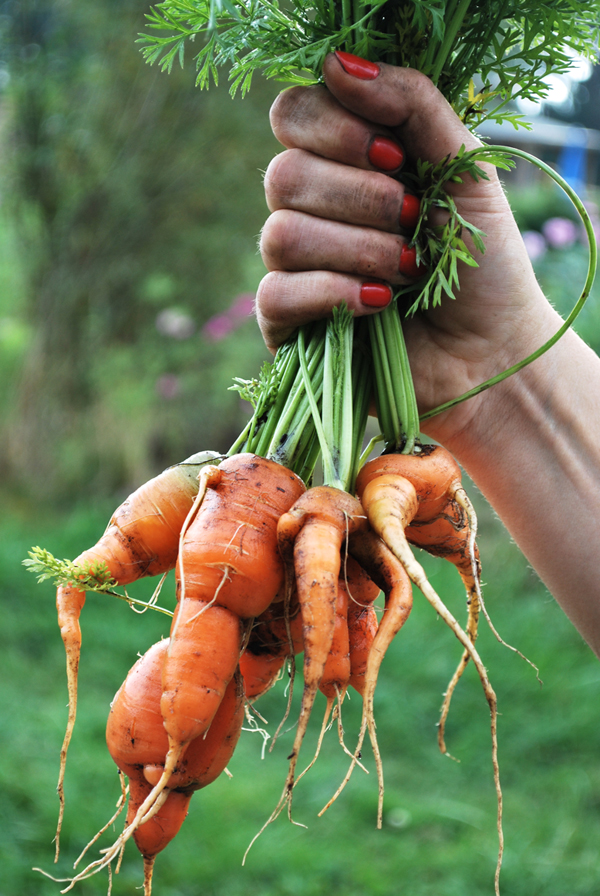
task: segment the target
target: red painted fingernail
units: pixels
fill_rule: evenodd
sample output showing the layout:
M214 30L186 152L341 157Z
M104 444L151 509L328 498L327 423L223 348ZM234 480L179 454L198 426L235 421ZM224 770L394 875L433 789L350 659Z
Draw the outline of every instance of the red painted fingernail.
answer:
M418 198L412 194L406 193L403 200L399 217L399 223L400 227L408 229L414 229L418 221L420 210L420 202Z
M404 153L402 149L396 142L384 137L376 137L373 141L368 152L368 158L370 163L375 167L379 168L384 171L391 171L400 167L404 160Z
M425 272L426 268L423 264L418 265L416 258L416 247L404 244L401 250L398 270L402 275L413 278L417 278Z
M363 283L360 292L360 299L363 304L370 307L382 308L387 306L390 302L392 298L392 290L388 285L380 283Z
M362 80L373 80L379 75L380 71L379 65L352 54L347 53L343 51L336 51L335 54L345 72L352 76Z

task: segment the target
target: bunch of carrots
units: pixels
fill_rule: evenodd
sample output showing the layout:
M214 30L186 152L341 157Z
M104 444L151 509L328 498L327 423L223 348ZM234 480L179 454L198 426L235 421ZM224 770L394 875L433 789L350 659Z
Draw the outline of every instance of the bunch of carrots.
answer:
M498 802L499 853L494 883L497 894L502 856L502 805L497 752L496 697L475 644L482 601L476 515L461 483L460 468L443 447L423 443L397 298L379 315L357 321L341 306L330 321L303 326L252 382L237 380L234 387L254 405L251 420L225 456L206 451L174 466L137 490L118 508L98 543L71 562L61 562L37 548L27 562L40 576L56 578L58 618L67 658L69 716L60 760L57 853L63 816L65 763L76 715L78 666L81 646L80 616L88 589L110 591L144 577L176 572L176 605L169 634L136 662L111 704L106 733L109 752L125 779L120 809L127 803L125 826L112 845L69 880L65 892L100 869L118 867L126 844L132 837L144 859L145 894L151 894L153 859L179 831L193 794L226 770L250 708L303 652L303 690L295 737L281 796L266 825L291 806L302 745L318 691L327 698L319 745L332 714L341 720L341 706L349 686L363 697L362 721L354 749L349 751L349 769L329 804L339 795L359 761L368 732L379 779L378 826L382 818L383 774L374 716L374 699L380 668L387 649L409 617L414 584L462 643L462 655L444 696L439 727L439 748L445 753L445 724L455 687L469 661L476 667L490 712L493 772ZM562 71L569 61L563 45L591 54L599 26L587 4L576 2L527 3L456 0L346 0L342 3L296 1L281 9L277 3L165 0L148 17L153 36L144 38L146 56L168 68L192 35L206 35L197 60L202 85L221 63L230 63L234 87L248 88L255 67L292 82L317 80L325 54L334 48L425 70L467 122L480 123L491 101L493 118L512 115L504 106L516 94L539 96L541 74L531 63L539 56L547 69ZM461 236L465 228L483 251L483 235L461 219L443 185L456 178L485 176L479 164L483 159L507 167L508 150L484 147L430 169L420 165L407 175L422 204L414 239L418 260L428 271L413 289L411 314L455 296L457 260L476 265ZM467 620L464 629L433 589L415 555L414 546L452 562L465 585ZM591 244L590 272L582 296L559 333L518 369L552 345L577 315L595 273L593 232L578 198L565 186L584 220ZM373 444L364 445L368 411L374 395L383 451L373 459ZM427 216L433 206L446 209L450 223L441 232L430 227ZM535 39L535 19L525 28L524 17L538 6L545 41ZM383 611L379 620L373 603L383 592ZM478 388L488 388L516 367ZM476 96L473 86L476 76L483 82Z

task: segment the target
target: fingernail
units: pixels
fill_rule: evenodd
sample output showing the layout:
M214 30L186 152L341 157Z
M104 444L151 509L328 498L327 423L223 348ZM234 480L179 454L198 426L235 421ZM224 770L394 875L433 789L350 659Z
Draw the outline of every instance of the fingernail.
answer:
M381 308L385 307L391 302L392 296L392 290L388 285L380 283L363 283L361 287L360 294L361 303L367 306Z
M379 168L384 171L391 171L400 167L404 160L404 153L402 149L396 142L384 137L376 137L373 141L368 152L368 158L370 163L375 167Z
M407 277L416 278L420 276L425 272L426 268L423 264L418 265L416 258L416 247L404 244L401 249L398 272Z
M342 51L336 51L335 54L345 72L352 76L362 80L373 80L379 75L380 71L379 65L352 54Z
M405 193L400 212L399 219L399 226L408 229L414 229L417 224L420 212L420 201L414 194Z

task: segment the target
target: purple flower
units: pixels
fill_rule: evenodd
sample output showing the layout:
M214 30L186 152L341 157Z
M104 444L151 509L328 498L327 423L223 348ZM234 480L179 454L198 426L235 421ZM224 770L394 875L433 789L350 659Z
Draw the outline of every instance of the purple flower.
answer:
M202 332L205 337L212 341L219 341L225 338L234 328L234 324L230 318L225 314L216 315L209 319L203 327Z
M560 217L555 217L547 220L544 224L542 230L544 237L551 248L558 249L567 248L571 246L578 240L579 234L579 228L572 220Z

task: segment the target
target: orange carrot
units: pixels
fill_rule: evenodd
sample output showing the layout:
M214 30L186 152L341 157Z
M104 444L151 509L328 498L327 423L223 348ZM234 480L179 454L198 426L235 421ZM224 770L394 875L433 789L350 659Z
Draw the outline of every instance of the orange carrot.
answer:
M247 647L240 659L240 670L244 680L246 699L253 702L269 690L277 679L286 659L303 650L302 627L302 620L298 603L291 607L287 623L284 602L275 600L267 610L255 619L249 638Z
M268 607L284 584L284 568L278 551L276 533L279 516L292 506L304 489L302 482L295 474L273 461L248 454L229 457L217 467L206 467L201 474L198 498L182 529L176 570L178 604L171 629L170 641L162 672L161 711L169 745L162 775L138 810L135 817L94 869L107 866L142 822L147 822L160 803L161 795L190 742L206 732L217 711L236 669L252 619Z
M349 596L348 607L348 622L350 665L350 673L349 684L362 696L364 692L367 663L369 652L378 627L377 615L373 603L381 592L380 587L376 585L354 558L350 556L346 560L346 577Z
M361 752L364 736L368 728L377 768L379 787L378 827L381 827L384 785L382 763L376 735L374 716L374 697L380 666L389 646L406 621L412 608L412 593L410 581L401 563L374 532L370 529L350 537L349 551L368 574L373 583L385 593L385 609L369 650L362 683L363 705L362 722L358 742L351 765L339 788L320 814L324 812L339 795L348 781Z
M201 452L166 470L139 488L126 499L113 514L103 535L96 545L80 554L74 561L85 573L99 563L104 564L117 584L126 585L142 577L162 574L174 567L177 555L180 531L198 491L198 475L202 467L220 457L214 452ZM64 781L67 753L75 722L77 705L77 681L81 644L80 614L85 602L85 592L73 586L58 587L56 599L59 625L65 649L69 700L68 720L60 757L59 779L57 788L60 804L56 838L55 862L58 858L60 834L64 812Z
M357 489L360 493L379 474L402 476L413 484L417 495L417 510L405 529L406 540L436 556L443 557L456 566L466 590L468 613L466 633L472 643L476 640L481 599L479 552L475 541L477 524L475 512L462 486L460 469L453 458L443 447L427 445L416 455L390 454L377 458L365 465L358 476ZM445 725L453 692L470 659L470 652L465 649L445 693L438 728L438 741L441 751L446 753L445 736Z
M448 502L443 499L453 481L451 466L444 463L439 484L416 481L424 496L420 502L413 484L406 478L393 472L389 473L390 455L382 460L383 473L377 473L377 463L369 462L369 472L357 478L357 490L360 495L362 504L371 526L401 562L410 578L420 589L431 605L453 631L476 668L490 709L493 771L498 805L498 831L500 844L497 871L498 876L503 851L502 820L502 795L500 786L497 747L497 700L486 670L473 642L473 632L465 632L431 586L422 568L413 555L407 540L405 530L417 516L419 502L425 510L421 518L433 519ZM428 505L428 496L432 496L431 505Z
M327 716L336 697L343 699L347 688L351 672L348 624L348 605L349 601L348 592L343 575L338 578L338 590L335 608L334 628L331 646L326 660L319 686L319 690L327 697L328 704Z
M187 815L190 802L193 795L193 791L164 790L165 799L151 819L139 826L133 835L136 845L144 860L144 896L151 896L153 868L156 856L172 841L179 831ZM129 825L135 817L140 807L153 789L137 766L129 774L129 796L126 820L125 824Z
M291 797L298 757L318 688L321 682L334 634L342 544L350 535L365 525L364 513L359 501L337 488L322 486L311 489L301 496L292 509L281 517L278 527L278 537L281 552L286 561L290 588L294 576L302 615L304 650L304 688L296 735L290 758L289 770L282 797L269 821L276 817L286 803L291 807Z
M108 718L106 735L109 751L118 768L129 777L129 799L126 826L131 823L163 770L164 758L168 749L168 741L160 711L160 699L162 691L162 670L168 647L168 639L156 643L137 661L113 700ZM184 820L192 793L214 781L222 772L232 756L240 734L243 721L243 691L241 676L236 675L231 681L207 734L191 742L183 759L171 777L163 793L165 798L154 816L134 830L133 837L144 859L145 879L145 893L150 894L154 858L175 836Z

